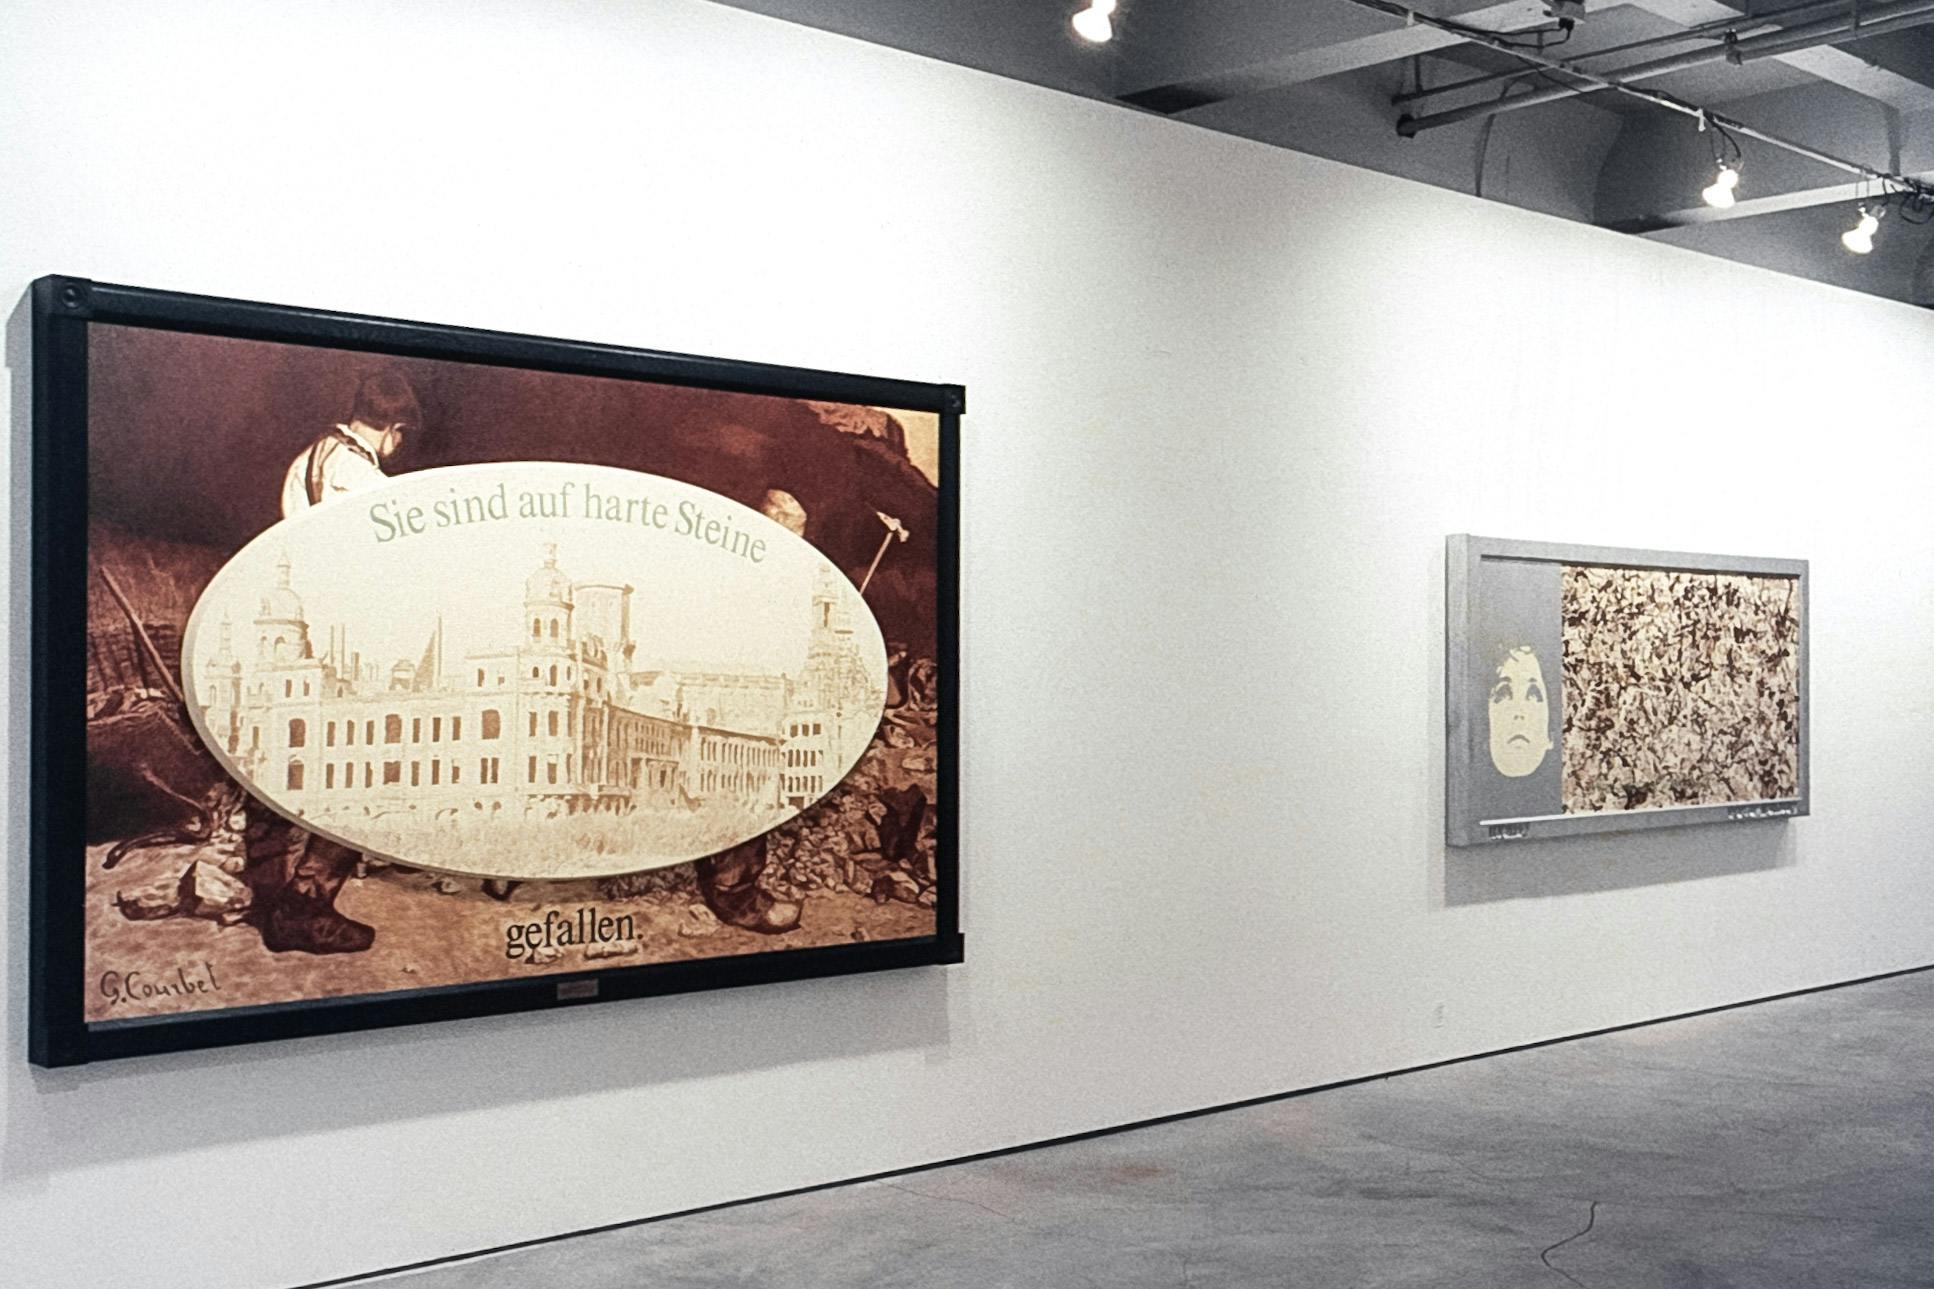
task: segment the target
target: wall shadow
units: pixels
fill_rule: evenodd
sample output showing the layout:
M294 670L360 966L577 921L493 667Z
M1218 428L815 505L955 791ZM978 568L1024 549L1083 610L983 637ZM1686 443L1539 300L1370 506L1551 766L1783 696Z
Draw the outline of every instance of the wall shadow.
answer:
M6 1083L4 1136L0 1136L0 1173L13 1185L70 1169L265 1138L284 1138L526 1103L553 1102L611 1090L636 1089L898 1050L943 1048L949 1040L948 975L939 968L913 968L888 972L307 1039L246 1047L128 1059L72 1069L46 1070L17 1065Z
M1688 882L1791 866L1796 862L1798 820L1765 820L1518 842L1469 848L1442 847L1443 903L1451 907L1518 899L1531 899Z
M31 343L31 291L21 293L7 319L4 346L11 400L8 442L8 571L6 744L11 753L0 768L0 784L4 784L6 857L0 877L4 894L5 1002L0 1014L0 1086L5 1133L0 1135L0 1183L12 1180L17 1166L6 1144L23 1114L11 1104L15 1090L27 1079L26 1055L29 1015L29 845L28 776L30 740L31 431L32 416Z

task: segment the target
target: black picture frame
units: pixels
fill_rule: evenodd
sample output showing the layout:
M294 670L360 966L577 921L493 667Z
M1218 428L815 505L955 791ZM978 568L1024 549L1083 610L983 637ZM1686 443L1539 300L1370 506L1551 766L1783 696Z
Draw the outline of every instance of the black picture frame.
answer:
M115 285L69 276L45 276L32 285L30 932L29 1061L45 1067L661 995L964 961L964 941L959 928L958 788L958 643L959 421L965 410L964 387L821 371ZM934 934L911 938L818 946L400 991L107 1021L85 1020L86 662L89 495L89 334L97 323L658 383L708 390L900 408L937 414L939 426L936 639Z

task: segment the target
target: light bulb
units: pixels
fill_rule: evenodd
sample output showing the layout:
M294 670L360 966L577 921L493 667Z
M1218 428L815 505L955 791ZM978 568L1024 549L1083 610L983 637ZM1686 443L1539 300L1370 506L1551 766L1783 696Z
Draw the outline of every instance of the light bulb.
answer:
M1089 42L1098 44L1108 42L1113 36L1113 26L1109 16L1117 9L1117 0L1091 0L1089 7L1076 13L1072 19L1072 26L1076 33Z
M1702 191L1702 197L1708 205L1721 209L1732 208L1736 203L1736 190L1739 183L1739 171L1722 163L1714 182Z
M1853 253L1862 255L1869 254L1874 250L1874 235L1880 226L1878 217L1863 206L1861 210L1861 217L1855 226L1842 234L1841 240L1846 249Z

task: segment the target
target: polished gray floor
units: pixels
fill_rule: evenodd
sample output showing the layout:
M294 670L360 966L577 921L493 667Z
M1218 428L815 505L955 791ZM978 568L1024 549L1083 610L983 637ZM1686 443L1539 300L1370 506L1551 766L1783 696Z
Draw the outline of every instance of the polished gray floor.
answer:
M1934 973L1922 973L1517 1053L1027 1153L627 1228L377 1281L394 1289L721 1289L731 1287L980 1289L1477 1286L1486 1289L1758 1289L1934 1286Z

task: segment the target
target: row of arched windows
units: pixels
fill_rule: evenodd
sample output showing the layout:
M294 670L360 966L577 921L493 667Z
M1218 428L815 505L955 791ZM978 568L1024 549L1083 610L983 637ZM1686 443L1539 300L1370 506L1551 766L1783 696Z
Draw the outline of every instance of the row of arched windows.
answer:
M408 762L407 778L410 786L426 786L439 786L444 782L446 764L448 782L455 785L462 782L463 765L453 758L448 761L433 757L426 762L419 760ZM323 790L353 789L358 786L357 761L325 761ZM285 784L288 791L305 790L305 763L298 758L287 764ZM381 763L381 782L385 785L401 785L405 777L404 762L391 760ZM485 784L495 784L500 778L500 758L491 757L478 760L478 779ZM361 787L374 787L377 779L376 761L362 761Z
M704 738L701 743L700 754L702 760L734 765L761 766L772 766L777 764L776 755L777 749L730 740L714 738Z
M383 743L400 745L404 740L404 718L397 714L388 714L383 719ZM501 715L496 709L487 709L481 713L481 737L487 740L501 738ZM293 749L306 746L307 728L304 718L292 718L288 723L287 746ZM428 717L429 742L443 742L444 717ZM425 718L417 717L410 721L410 743L424 742ZM357 721L341 721L345 744L353 746L357 741ZM450 741L462 740L462 716L451 716L449 720ZM331 720L325 726L325 743L332 748L337 744L338 722ZM376 743L376 727L373 719L363 723L365 744Z

